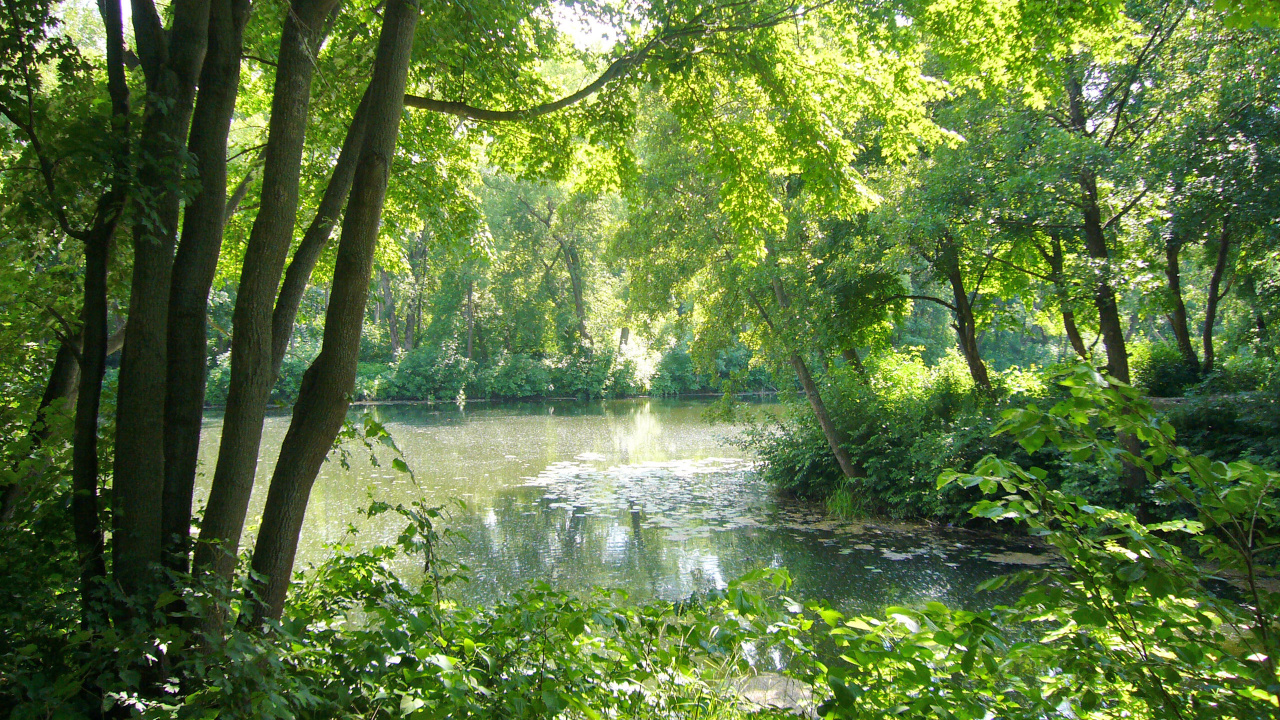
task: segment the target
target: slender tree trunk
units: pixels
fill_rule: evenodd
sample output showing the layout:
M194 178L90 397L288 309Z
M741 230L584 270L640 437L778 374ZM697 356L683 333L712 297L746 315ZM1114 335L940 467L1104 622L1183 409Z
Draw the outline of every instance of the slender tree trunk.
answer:
M1087 348L1084 342L1075 320L1075 314L1073 310L1064 308L1062 314L1065 332L1073 349L1081 359L1087 360L1089 356Z
M1229 216L1223 218L1223 227L1218 244L1216 261L1207 293L1205 316L1202 338L1204 359L1201 371L1206 374L1213 370L1215 361L1213 336L1219 302L1225 297L1226 292L1219 290L1227 268L1230 249Z
M109 255L128 193L130 172L128 164L130 152L129 91L125 74L123 20L120 0L101 0L99 8L105 29L108 89L112 105L112 186L99 200L96 224L85 238L85 260L79 378L72 442L72 521L79 561L82 623L89 626L94 613L95 584L106 575L105 541L98 503L99 468L98 447L98 429L102 383L107 355L122 347L128 324L112 338L107 337Z
M473 296L474 282L469 279L467 289L466 310L467 332L466 357L469 361L473 359L474 343L474 300Z
M1179 259L1182 242L1175 234L1170 233L1166 239L1165 246L1166 267L1165 272L1168 283L1171 307L1168 317L1180 355L1187 366L1198 372L1200 364L1192 345L1189 333L1186 308L1182 294Z
M273 314L275 301L296 221L300 170L316 56L324 31L324 22L337 0L294 0L284 20L265 156L261 203L246 248L235 308L231 358L231 376L219 452L195 558L197 569L210 568L224 578L232 575L255 476L266 407L275 378L273 363Z
M342 229L335 266L331 301L327 310L322 350L305 374L294 414L276 463L253 556L253 568L266 582L259 595L262 606L252 620L281 616L303 520L313 482L340 429L347 410L357 368L359 344L383 204L403 106L403 97L419 8L413 0L387 0L370 89L370 119Z
M395 299L389 276L385 269L379 268L379 278L383 297L381 302L388 324L393 354L398 354L401 348L398 319L395 310Z
M1095 285L1095 304L1099 312L1099 325L1108 360L1107 369L1110 375L1125 383L1131 382L1126 345L1109 267L1109 253L1101 216L1096 175L1091 167L1085 166L1079 170L1077 181L1081 192L1081 201L1086 249L1090 257L1100 265ZM1066 82L1072 130L1084 136L1087 126L1083 105L1083 90L1079 81L1072 77Z
M579 336L584 344L591 345L592 339L587 328L587 322L580 256L573 244L563 244L567 270L570 278L571 287L578 327Z
M222 221L223 228L230 221L247 195L252 181L258 170L258 165L256 161L250 165L245 174L237 184L233 191L226 200Z
M976 323L969 298L964 286L963 279L958 262L952 262L946 271L947 279L952 288L955 307L955 320L954 327L956 331L960 348L976 386L988 393L992 389L986 365L981 356L976 335Z
M211 0L208 43L187 147L197 162L201 190L186 206L181 236L175 258L169 301L168 367L164 433L163 537L165 544L164 563L173 570L188 571L194 482L198 455L207 373L207 329L208 299L222 242L227 196L227 139L238 92L243 32L249 9L249 0Z
M363 143L367 124L369 95L367 89L351 121L337 160L311 223L288 265L272 316L272 376L277 376L290 341L299 307L314 268L330 238L350 192L359 153Z
M822 431L835 457L842 472L846 478L861 477L865 476L855 466L845 445L846 437L831 419L819 390L805 362L798 353L792 352L789 356L789 361L795 371Z
M154 580L152 567L161 561L162 496L164 481L164 418L167 366L168 302L184 172L181 161L198 79L207 43L209 0L178 0L171 5L172 25L165 31L153 4L133 2L133 21L139 56L146 79L148 98L140 141L136 199L140 210L135 214L133 271L127 328L118 384L115 461L112 481L113 561L114 575L125 593L132 596Z
M842 356L849 365L854 368L859 375L865 378L867 374L865 367L856 349L851 347L846 349L842 352Z
M81 335L60 342L42 397L28 431L32 444L28 454L35 455L51 435L51 415L53 402L65 399L68 406L74 406L76 390L80 371L78 357L80 353ZM8 523L14 516L17 506L27 490L27 485L23 477L31 477L26 472L11 483L0 488L0 524Z
M846 438L842 432L831 419L817 385L814 381L806 363L798 352L792 350L788 356L788 361L795 371L826 440L845 478L862 477L866 476L854 464L845 444ZM748 290L748 296L756 307L762 318L773 334L781 339L780 330L775 324L763 304ZM771 282L776 302L784 312L788 310L790 302L780 280L775 277Z
M88 622L92 607L95 583L106 574L104 537L98 504L98 419L100 408L101 388L107 354L107 277L111 239L115 228L114 224L101 228L86 240L81 367L82 388L78 393L73 435L72 516L80 568L80 585L84 622Z

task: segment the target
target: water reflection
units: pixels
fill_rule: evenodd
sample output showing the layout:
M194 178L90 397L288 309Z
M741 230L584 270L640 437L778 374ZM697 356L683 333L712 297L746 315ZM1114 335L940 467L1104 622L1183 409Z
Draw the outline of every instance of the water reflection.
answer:
M676 598L725 584L729 579L762 566L788 567L796 580L796 595L825 598L843 609L874 611L885 605L938 600L955 606L978 607L1009 598L975 593L977 582L1042 559L1034 550L969 534L914 526L838 522L805 504L778 500L758 478L748 457L730 441L741 428L704 421L705 402L633 400L582 403L491 405L389 405L366 409L387 426L416 475L416 481L393 471L385 451L377 468L353 449L349 470L327 461L316 484L299 551L300 565L325 558L326 544L349 538L348 528L357 527L356 544L392 543L402 526L389 517L366 521L359 513L372 496L393 503L423 499L435 505L460 497L466 506L450 513L449 526L470 538L449 551L470 568L471 582L451 590L463 601L489 602L535 578L572 591L597 586L620 588L639 598ZM288 416L269 417L250 516L258 518L272 461L287 428ZM212 413L206 418L202 470L211 476L221 418ZM404 573L421 572L406 562Z

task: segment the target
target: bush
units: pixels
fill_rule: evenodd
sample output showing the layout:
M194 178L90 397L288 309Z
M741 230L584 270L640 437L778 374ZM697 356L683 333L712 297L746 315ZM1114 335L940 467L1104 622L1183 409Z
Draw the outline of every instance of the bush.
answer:
M1186 389L1201 381L1199 369L1188 365L1175 345L1171 343L1158 343L1156 344L1135 344L1132 349L1131 364L1133 385L1146 391L1148 395L1156 397L1175 397L1182 396Z
M1205 377L1200 383L1188 389L1187 395L1215 395L1257 391L1266 387L1276 371L1276 364L1267 358L1248 356L1232 356L1221 362L1219 366Z
M550 374L546 366L543 362L525 354L508 354L504 352L494 358L478 372L474 390L476 396L492 398L523 398L546 397L551 383Z
M439 346L426 346L417 348L404 356L397 366L394 374L382 387L384 391L380 399L409 400L452 400L465 394L465 388L475 380L475 366L473 362L458 353L456 343L451 341Z
M970 465L990 453L1029 464L1029 456L1009 438L991 436L999 411L1050 391L1026 372L1015 368L994 377L995 397L975 390L963 360L952 352L933 367L926 366L917 353L892 353L869 359L866 379L846 367L828 376L824 396L830 414L846 436L851 459L866 477L845 479L825 438L804 398L796 400L790 413L770 427L758 427L747 434L745 442L763 462L764 478L782 491L801 497L826 501L831 510L846 516L885 516L897 519L926 519L954 523L968 522L967 510L979 496L957 487L938 489L933 481L945 468ZM1071 462L1065 457L1037 457L1038 463L1056 468L1059 477L1073 489L1097 502L1117 502L1121 496L1116 476L1093 466Z
M1257 393L1229 398L1195 397L1166 411L1165 418L1175 429L1179 441L1195 452L1226 462L1244 460L1280 468L1280 399L1271 394Z

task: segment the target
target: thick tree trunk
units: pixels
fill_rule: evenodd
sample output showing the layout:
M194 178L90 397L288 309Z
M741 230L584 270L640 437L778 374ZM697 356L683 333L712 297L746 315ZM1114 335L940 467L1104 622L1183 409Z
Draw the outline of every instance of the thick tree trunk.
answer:
M183 227L174 263L169 300L168 371L164 418L164 469L162 532L165 544L164 563L173 570L188 571L193 490L198 455L207 370L206 324L209 292L215 274L222 241L227 197L227 140L238 91L244 26L249 10L249 0L211 0L208 41L187 149L196 159L201 189L185 208Z
M164 418L167 366L168 301L184 171L182 157L199 74L207 43L209 0L179 0L171 5L172 25L166 32L153 4L133 2L133 21L139 56L147 82L148 100L139 142L140 165L137 174L133 270L127 327L118 385L115 461L112 486L113 564L115 576L124 592L132 596L155 579L151 568L161 561L162 494L164 482Z
M299 307L314 268L330 238L349 195L359 153L363 143L368 117L368 93L367 89L352 119L339 154L314 217L288 265L272 316L272 376L277 375L290 342Z
M1224 218L1222 231L1218 244L1216 261L1207 293L1205 316L1202 336L1204 361L1201 370L1205 374L1213 371L1215 360L1213 336L1219 302L1225 297L1225 291L1220 292L1220 287L1227 268L1230 249L1229 216Z
M230 384L219 452L195 558L197 569L210 568L223 577L231 577L255 476L265 410L275 378L273 363L273 314L275 301L296 221L300 170L315 63L314 59L324 32L324 21L337 0L294 0L284 20L265 156L260 206L247 243L233 319Z
M1171 305L1168 317L1175 339L1176 344L1185 364L1193 370L1199 371L1199 361L1192 345L1188 327L1186 306L1182 295L1179 258L1182 242L1175 234L1170 233L1166 239L1165 246L1166 265L1165 269Z
M370 119L344 221L336 259L331 301L327 310L322 351L305 374L293 417L276 463L253 556L253 569L266 581L258 596L263 605L251 620L281 616L292 570L300 531L313 482L340 429L347 410L357 368L359 344L383 204L403 106L403 97L419 9L414 0L387 0L370 89Z
M401 348L398 319L395 310L395 299L389 276L385 269L379 268L379 277L382 294L382 300L381 305L384 310L384 314L388 323L390 338L393 354L398 354Z

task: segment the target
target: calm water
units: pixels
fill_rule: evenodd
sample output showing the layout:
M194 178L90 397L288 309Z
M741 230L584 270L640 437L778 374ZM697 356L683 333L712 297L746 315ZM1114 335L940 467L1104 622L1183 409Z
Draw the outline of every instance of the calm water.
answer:
M451 509L447 525L468 537L445 551L470 567L471 582L450 589L459 600L487 602L538 578L572 591L598 585L623 589L636 598L680 598L764 566L787 567L795 579L794 595L827 599L840 608L873 612L889 604L915 604L934 600L969 609L1010 599L974 591L979 582L1037 560L1033 549L971 533L885 523L855 523L833 520L813 505L780 499L756 476L749 456L731 442L742 427L705 421L705 403L692 401L626 400L597 402L499 405L390 405L353 409L353 416L369 411L385 424L416 474L416 481L391 469L389 452L379 452L381 467L373 467L363 446L350 446L347 470L334 457L324 465L314 489L299 550L299 567L325 559L330 542L392 543L405 523L386 517L368 520L360 514L372 497L392 503L465 501L465 509ZM267 419L258 479L250 511L250 534L254 533L276 454L290 418L282 415ZM221 415L206 415L198 502L203 502L216 453Z

